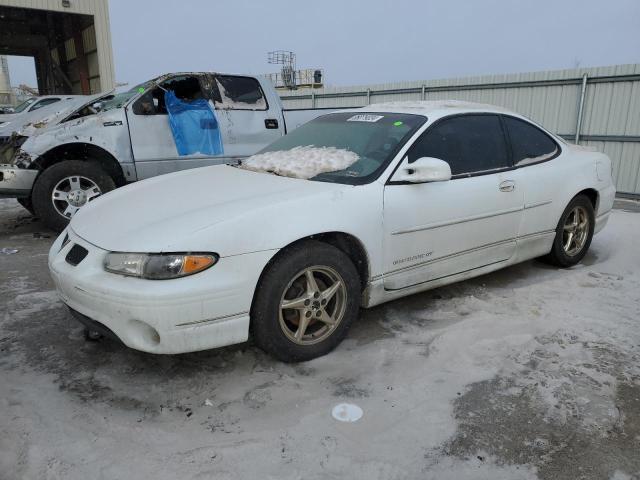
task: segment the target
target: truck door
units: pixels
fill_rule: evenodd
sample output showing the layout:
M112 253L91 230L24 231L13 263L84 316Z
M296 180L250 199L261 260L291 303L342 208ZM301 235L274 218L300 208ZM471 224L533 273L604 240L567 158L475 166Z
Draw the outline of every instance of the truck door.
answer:
M264 88L256 78L244 76L215 74L213 78L212 95L216 111L216 115L221 128L224 152L224 156L240 159L254 154L284 134L284 123L280 103L273 88Z
M202 75L175 75L149 89L126 109L133 154L139 179L149 178L157 175L185 169L230 162L226 155L212 156L197 154L179 156L169 122L165 101L165 91L170 90L174 92L178 98L186 101L202 98L210 99L210 90L204 86L206 82Z

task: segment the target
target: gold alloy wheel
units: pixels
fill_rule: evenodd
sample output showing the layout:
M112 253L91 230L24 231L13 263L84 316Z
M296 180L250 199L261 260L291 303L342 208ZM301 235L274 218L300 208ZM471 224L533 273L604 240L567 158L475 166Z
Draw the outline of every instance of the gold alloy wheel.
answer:
M564 253L570 257L578 255L582 250L588 238L590 225L589 218L587 211L584 207L580 206L574 207L566 218L563 228L563 235L562 240Z
M321 342L330 336L337 328L344 316L346 308L347 296L346 284L338 272L327 266L313 266L305 269L296 274L286 287L279 306L279 325L289 340L299 345L311 345Z

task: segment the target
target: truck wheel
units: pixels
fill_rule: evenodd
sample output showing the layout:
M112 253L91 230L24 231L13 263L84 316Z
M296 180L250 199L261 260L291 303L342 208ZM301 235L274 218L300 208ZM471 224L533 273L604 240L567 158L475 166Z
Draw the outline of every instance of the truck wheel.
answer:
M258 346L281 361L290 362L306 361L326 354L335 348L345 337L350 326L358 315L361 297L359 276L350 258L340 250L330 245L315 241L306 241L285 250L269 265L257 287L251 311L251 327L254 339Z
M580 262L587 252L592 240L595 224L595 216L593 206L589 198L583 195L579 195L574 197L564 211L557 225L556 234L551 252L543 259L554 265L564 268L570 267Z
M18 198L16 199L20 205L28 211L33 215L35 215L31 198L24 197L22 198Z
M56 231L62 231L67 225L74 214L84 205L102 194L115 189L115 184L112 178L96 163L74 160L59 162L46 169L37 179L33 188L32 197L33 205L36 215L50 228Z

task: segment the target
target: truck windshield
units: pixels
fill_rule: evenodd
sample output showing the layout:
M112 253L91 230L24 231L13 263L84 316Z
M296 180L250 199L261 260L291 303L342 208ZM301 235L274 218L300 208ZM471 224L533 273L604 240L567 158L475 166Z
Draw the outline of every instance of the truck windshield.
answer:
M355 185L369 183L377 178L402 146L419 127L426 121L426 116L391 113L356 112L352 111L347 113L333 113L316 118L277 140L252 157L243 161L241 168L312 180Z
M149 81L135 86L127 91L116 93L101 100L102 106L102 112L116 108L121 108L133 97L145 91L154 84L153 81Z

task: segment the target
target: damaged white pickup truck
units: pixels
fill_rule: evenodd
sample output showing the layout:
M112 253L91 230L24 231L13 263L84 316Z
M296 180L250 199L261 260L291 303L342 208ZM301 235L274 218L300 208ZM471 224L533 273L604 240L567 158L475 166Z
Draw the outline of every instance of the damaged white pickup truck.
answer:
M217 164L231 163L253 154L287 132L280 100L269 80L258 77L212 73L176 73L161 76L121 93L109 93L73 111L65 118L27 136L18 131L4 147L4 164L0 164L0 197L16 198L52 229L62 230L80 207L102 194L131 182L178 170ZM186 114L193 111L194 105L199 105L200 111L195 117Z

